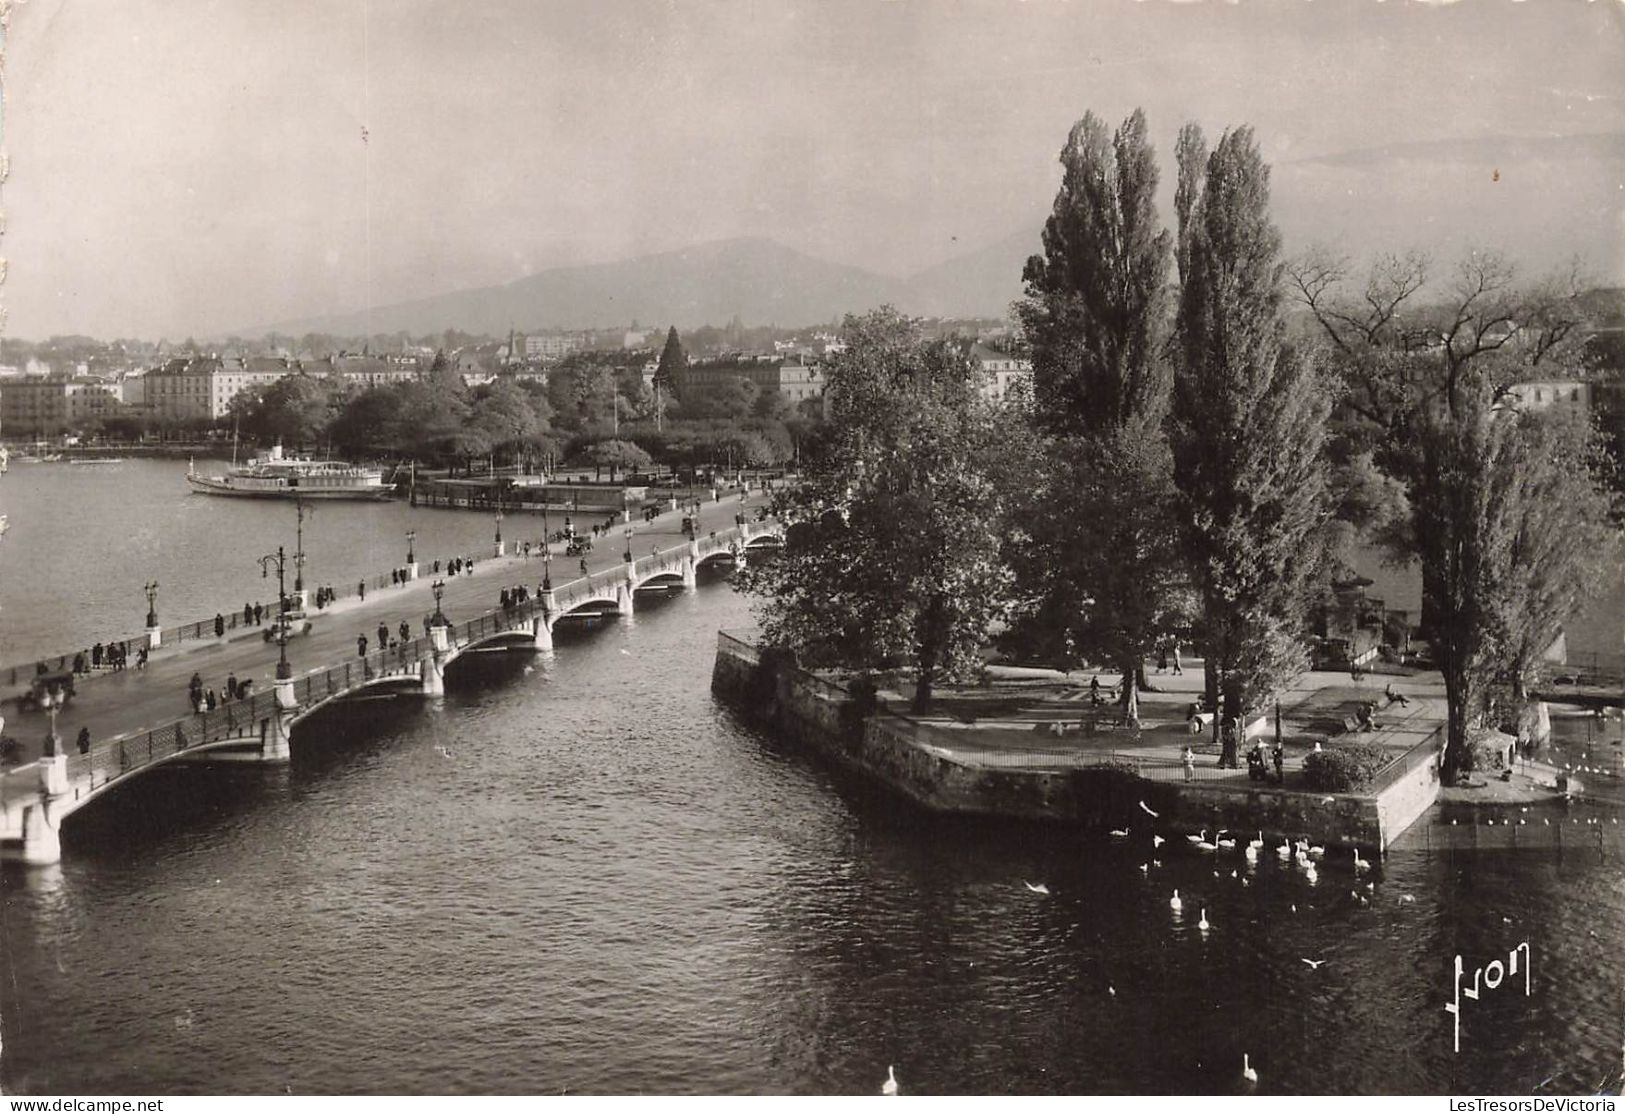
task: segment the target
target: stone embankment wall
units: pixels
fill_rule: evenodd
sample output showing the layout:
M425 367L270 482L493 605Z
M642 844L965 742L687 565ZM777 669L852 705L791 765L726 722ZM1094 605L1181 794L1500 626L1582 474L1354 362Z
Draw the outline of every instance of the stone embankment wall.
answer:
M1106 766L1060 770L985 767L956 760L913 737L911 721L889 713L861 716L853 699L823 680L786 664L762 664L754 649L724 634L713 670L713 691L777 733L875 780L931 811L1057 821L1115 827L1148 822L1142 803L1158 814L1157 825L1165 830L1262 832L1266 838L1303 838L1330 846L1383 848L1431 805L1438 792L1437 767L1424 763L1378 797L1325 796L1222 784L1146 781L1127 771Z

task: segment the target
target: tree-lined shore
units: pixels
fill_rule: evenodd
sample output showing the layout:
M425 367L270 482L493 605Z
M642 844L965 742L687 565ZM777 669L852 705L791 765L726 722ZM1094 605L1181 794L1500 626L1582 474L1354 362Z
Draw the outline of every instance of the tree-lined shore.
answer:
M1528 406L1517 385L1583 376L1584 287L1577 272L1525 281L1503 257L1480 251L1443 270L1419 257L1370 259L1362 270L1319 249L1288 260L1269 212L1269 172L1250 127L1227 130L1213 146L1194 124L1178 133L1174 228L1165 228L1154 203L1160 171L1145 119L1138 110L1113 131L1091 112L1074 127L1062 152L1063 179L1017 309L1035 369L1030 403L995 407L977 392L972 361L888 308L851 318L828 374L830 429L799 488L779 493L775 510L792 525L780 560L747 569L742 583L759 596L765 639L811 665L912 670L922 710L935 683L973 678L995 644L1065 666L1088 661L1122 673L1122 719L1133 726L1145 659L1174 645L1195 646L1207 664L1207 700L1229 719L1252 718L1308 664L1310 618L1350 576L1350 546L1375 541L1397 562L1418 561L1424 582L1420 627L1444 675L1450 717L1443 765L1453 781L1474 768L1474 733L1487 726L1527 727L1527 694L1540 656L1621 552L1622 506L1608 479L1619 471L1596 427L1573 408ZM1230 732L1223 762L1236 761Z

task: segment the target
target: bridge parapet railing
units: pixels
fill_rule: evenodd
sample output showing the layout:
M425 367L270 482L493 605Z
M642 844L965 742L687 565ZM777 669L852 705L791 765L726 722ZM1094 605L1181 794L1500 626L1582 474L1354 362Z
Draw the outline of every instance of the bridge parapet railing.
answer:
M125 733L92 744L84 754L70 749L66 762L67 775L77 797L93 791L123 775L203 744L234 738L258 737L263 721L277 712L275 691L257 692L247 700L228 701L212 710L181 717L152 728Z

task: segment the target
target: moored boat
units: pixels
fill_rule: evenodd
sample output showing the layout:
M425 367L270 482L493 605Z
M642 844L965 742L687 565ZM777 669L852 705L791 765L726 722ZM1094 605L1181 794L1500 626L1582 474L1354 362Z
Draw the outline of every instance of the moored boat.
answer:
M257 498L308 499L387 499L393 495L393 488L384 482L382 470L343 462L285 455L279 444L265 457L252 460L244 466L234 467L223 475L204 476L189 468L187 479L194 492L215 495Z

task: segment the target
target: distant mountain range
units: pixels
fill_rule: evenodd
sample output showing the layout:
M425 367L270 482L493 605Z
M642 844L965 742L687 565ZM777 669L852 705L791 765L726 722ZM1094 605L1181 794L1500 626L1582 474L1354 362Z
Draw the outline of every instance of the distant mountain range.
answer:
M1618 282L1625 273L1625 257L1616 238L1621 174L1625 176L1625 132L1577 135L1452 138L1352 150L1281 162L1272 173L1272 210L1289 252L1322 242L1357 259L1379 251L1423 250L1433 255L1438 278L1468 249L1502 250L1530 277L1579 255L1600 283ZM1031 223L1000 240L903 279L823 260L765 238L732 239L611 263L553 268L501 286L462 290L372 309L371 332L420 335L452 328L496 336L517 329L611 327L636 320L651 327L724 325L736 316L749 325L809 326L889 303L912 315L946 317L1003 316L1020 293L1025 258L1039 250L1044 211L1035 209ZM348 312L275 324L274 332L358 336L368 331L368 314Z
M902 279L818 259L765 238L738 238L611 263L553 268L504 285L465 290L373 308L370 317L373 335L401 331L423 334L450 328L493 335L543 328L584 329L636 321L655 326L674 324L683 329L725 324L737 315L746 324L798 326L830 321L888 303L908 313L925 316L1001 316L1020 293L1022 265L1040 241L1036 229ZM247 335L270 331L296 335L313 332L355 337L368 331L368 315L362 311L282 322Z

